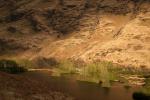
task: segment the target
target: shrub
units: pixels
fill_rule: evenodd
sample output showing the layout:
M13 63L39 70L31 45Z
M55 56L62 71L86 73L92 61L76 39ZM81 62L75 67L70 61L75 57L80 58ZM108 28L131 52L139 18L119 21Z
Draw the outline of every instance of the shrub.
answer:
M0 71L7 72L7 73L16 74L21 73L27 71L26 69L18 65L15 61L9 60L0 60Z
M133 93L133 99L136 100L150 100L150 95L145 94L141 92L137 92Z

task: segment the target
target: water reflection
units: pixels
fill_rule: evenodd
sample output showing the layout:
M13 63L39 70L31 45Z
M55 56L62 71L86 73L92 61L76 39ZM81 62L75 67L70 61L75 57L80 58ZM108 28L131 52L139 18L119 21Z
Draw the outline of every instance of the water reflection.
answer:
M117 84L114 84L112 87L108 88L103 88L98 84L90 82L80 81L76 80L76 78L72 76L68 77L64 76L59 77L55 77L47 74L41 75L41 73L36 73L38 74L40 78L45 80L49 83L52 90L67 93L71 95L77 99L75 100L133 100L132 98L132 94L139 89L137 88L139 87L133 87L128 89L124 88L125 87ZM34 76L33 74L32 76Z

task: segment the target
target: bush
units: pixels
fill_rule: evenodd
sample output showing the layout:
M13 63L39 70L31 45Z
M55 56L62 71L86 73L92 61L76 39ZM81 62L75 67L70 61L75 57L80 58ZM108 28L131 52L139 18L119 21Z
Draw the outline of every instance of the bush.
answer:
M147 95L141 92L137 92L133 93L133 99L136 100L150 100L150 95Z
M15 61L9 60L0 60L0 71L7 72L7 73L16 74L21 73L26 71L28 70L18 65Z
M133 93L133 99L136 100L150 100L150 86L149 85L145 85L145 86L141 88L141 89L136 92Z

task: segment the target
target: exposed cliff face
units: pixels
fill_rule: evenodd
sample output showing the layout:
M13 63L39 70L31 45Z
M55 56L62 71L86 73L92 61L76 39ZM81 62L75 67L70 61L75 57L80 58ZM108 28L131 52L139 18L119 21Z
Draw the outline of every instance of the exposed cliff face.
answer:
M86 62L96 60L105 60L120 64L129 66L129 65L145 67L150 67L150 8L150 0L0 0L0 11L2 12L0 15L0 44L1 55L15 54L11 56L16 56L20 58L28 58L31 60L35 59L38 57L46 57L44 58L54 57L59 59L70 58L76 60L82 60Z

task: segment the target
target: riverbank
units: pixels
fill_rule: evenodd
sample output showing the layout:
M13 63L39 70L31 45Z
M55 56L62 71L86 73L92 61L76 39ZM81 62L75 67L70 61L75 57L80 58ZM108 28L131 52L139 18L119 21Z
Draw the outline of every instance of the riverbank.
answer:
M133 87L129 89L127 89L123 87L118 85L108 88L103 88L99 86L99 84L82 81L77 81L74 77L70 76L66 77L64 76L58 77L54 77L50 75L52 74L44 71L29 71L31 72L26 72L22 74L16 75L8 74L1 72L0 73L0 99L3 100L14 100L18 99L25 100L101 100L99 99L112 100L120 100L120 98L124 98L121 100L132 100L132 93L137 90L138 90L138 87ZM118 92L121 95L119 96L118 97Z
M60 63L56 66L51 68L44 67L38 68L29 68L25 71L24 72L20 71L20 66L20 65L14 62L10 61L5 62L7 61L1 63L0 82L0 99L5 100L14 100L18 99L27 100L62 100L74 100L74 98L77 98L77 100L99 100L103 98L106 99L105 94L106 96L105 91L110 92L111 96L113 94L112 98L117 98L114 100L120 100L120 97L117 96L119 95L113 92L122 91L121 96L126 99L123 100L133 100L131 96L135 93L140 90L142 92L139 92L145 95L145 94L149 96L149 89L150 79L149 70L145 69L138 69L129 67L123 68L120 66L115 65L110 62L97 62L89 64L75 64L74 62L68 61L64 61ZM14 72L14 68L16 69L17 73L11 73ZM91 89L93 89L93 93L91 96ZM95 99L95 95L100 99ZM21 66L24 69L25 66ZM8 69L3 71L2 69ZM108 100L112 100L110 97ZM71 96L67 95L69 94L73 96ZM125 98L126 97L126 96L129 98ZM18 73L19 70L20 73ZM98 93L101 92L100 94Z

